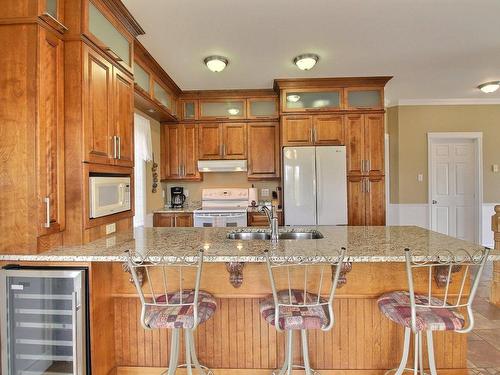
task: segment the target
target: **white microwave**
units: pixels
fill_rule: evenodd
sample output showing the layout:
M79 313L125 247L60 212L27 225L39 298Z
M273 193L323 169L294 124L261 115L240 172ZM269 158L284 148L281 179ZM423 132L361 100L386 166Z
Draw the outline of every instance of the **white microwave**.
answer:
M131 208L131 200L130 177L122 177L97 176L89 178L90 218L96 218L130 210Z

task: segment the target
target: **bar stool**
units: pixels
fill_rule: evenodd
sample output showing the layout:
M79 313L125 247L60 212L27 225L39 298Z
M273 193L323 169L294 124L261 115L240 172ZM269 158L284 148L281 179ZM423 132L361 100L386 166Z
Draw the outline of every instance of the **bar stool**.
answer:
M278 332L286 331L285 354L284 363L278 375L291 374L294 368L305 370L306 375L318 374L310 367L307 335L307 331L311 329L320 329L327 332L333 327L334 321L333 301L346 249L342 249L336 256L326 257L322 256L306 258L292 257L283 261L274 258L266 250L266 262L273 294L261 302L260 307L261 315L266 322L274 326ZM293 365L293 343L294 331L300 331L304 365ZM287 289L278 290L276 284L281 280L286 280ZM325 272L327 268L332 270L332 276L325 281ZM320 296L325 286L328 293L328 298ZM300 277L294 277L297 273ZM311 287L311 283L317 285Z
M135 258L129 253L128 263L136 289L142 304L141 317L141 324L146 329L172 329L169 366L165 374L174 375L178 368L186 368L187 374L192 375L192 368L197 369L200 375L214 374L207 367L200 365L196 353L193 334L198 324L206 322L213 316L216 310L216 299L207 292L199 290L203 263L203 249L196 256L188 257L167 256ZM180 338L179 334L182 329L184 333L185 341L186 364L178 365ZM194 289L184 287L185 276L189 272L194 275ZM138 269L144 270L146 277L142 286L139 280Z
M474 321L472 305L485 263L491 250L487 248L473 255L464 252L458 255L454 255L448 252L440 256L437 262L425 262L413 261L410 249L405 249L406 266L409 291L397 291L384 294L378 300L378 306L382 313L392 321L405 327L404 347L401 362L397 369L388 370L385 374L395 371L395 375L400 375L407 371L412 371L414 375L420 371L421 375L425 374L423 364L422 333L426 332L429 370L432 375L437 374L434 356L433 337L433 331L453 331L459 333L468 333L473 329ZM425 294L416 294L414 288L414 279L413 272L414 268L425 269L419 277L425 276L427 285ZM437 271L439 266L440 274L445 277L440 279L444 288L444 298L439 298L433 295L436 291L432 290L433 278ZM458 294L450 296L449 289L452 278L452 273L460 271L463 267L463 274L456 280L460 279ZM414 368L406 368L410 346L411 333L413 333L414 341ZM467 282L472 276L472 283L468 297L464 295L469 288ZM466 309L468 324L458 309Z

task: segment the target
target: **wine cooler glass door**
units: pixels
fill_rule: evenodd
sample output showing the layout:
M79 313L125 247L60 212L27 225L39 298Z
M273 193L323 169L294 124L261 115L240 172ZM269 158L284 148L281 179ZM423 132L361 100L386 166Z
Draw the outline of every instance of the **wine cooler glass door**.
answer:
M85 361L85 309L84 270L36 270L10 269L0 271L0 285L1 299L7 302L1 308L2 373L7 375L42 375L65 374L84 375L86 366Z

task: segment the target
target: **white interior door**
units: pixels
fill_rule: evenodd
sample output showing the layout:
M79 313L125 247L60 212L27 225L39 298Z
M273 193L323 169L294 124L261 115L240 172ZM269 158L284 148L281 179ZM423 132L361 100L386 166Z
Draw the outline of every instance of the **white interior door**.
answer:
M431 179L431 229L441 233L472 242L476 241L477 220L476 199L476 160L475 145L472 140L434 140L431 146Z

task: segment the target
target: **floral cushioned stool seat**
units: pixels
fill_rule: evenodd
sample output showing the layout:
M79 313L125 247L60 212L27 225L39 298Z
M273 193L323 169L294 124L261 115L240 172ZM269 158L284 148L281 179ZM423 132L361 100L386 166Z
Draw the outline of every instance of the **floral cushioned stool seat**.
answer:
M168 329L178 328L191 329L194 325L194 305L174 306L150 306L146 306L144 321L149 328L170 328ZM202 323L210 319L214 314L216 310L216 300L210 293L203 291L199 291L198 302L198 322ZM183 290L181 303L181 295L180 291L173 293L168 293L168 303L173 304L178 304L180 303L186 304L193 303L195 294L194 290ZM157 303L166 303L165 295L156 298Z
M279 311L279 321L280 329L285 330L320 329L326 327L329 323L328 305L316 306L311 307L305 306L280 306ZM295 304L299 304L304 302L309 303L317 303L318 296L307 292L305 296L302 290L291 290L291 301L288 290L277 291L279 303L287 304L291 303ZM272 325L275 324L276 307L272 295L261 302L260 307L261 314L265 321ZM327 303L326 299L320 297L320 303Z
M422 306L417 306L420 304L428 304L429 300L428 296L415 294L416 310L416 326L419 331L429 330L433 331L440 330L459 330L464 328L465 324L465 320L462 314L452 307L433 308ZM384 294L377 301L379 308L384 315L391 320L406 327L411 328L411 310L409 293L405 291L397 291ZM431 304L437 306L443 306L443 301L435 297L431 297Z

